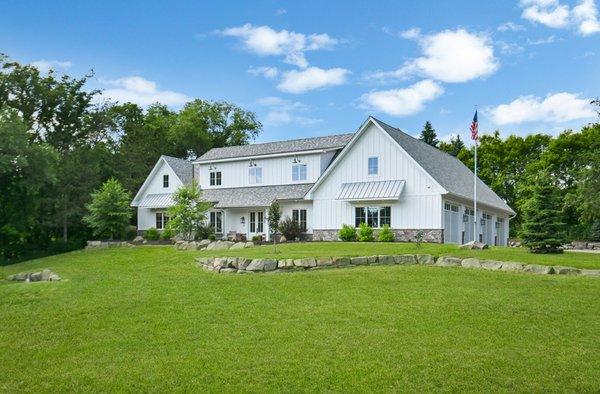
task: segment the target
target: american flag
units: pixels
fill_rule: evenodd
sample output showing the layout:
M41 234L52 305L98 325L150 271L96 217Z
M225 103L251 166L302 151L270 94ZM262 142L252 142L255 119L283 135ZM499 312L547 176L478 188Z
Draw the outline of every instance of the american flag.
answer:
M476 109L472 123L470 127L472 140L478 140L478 118L477 111Z

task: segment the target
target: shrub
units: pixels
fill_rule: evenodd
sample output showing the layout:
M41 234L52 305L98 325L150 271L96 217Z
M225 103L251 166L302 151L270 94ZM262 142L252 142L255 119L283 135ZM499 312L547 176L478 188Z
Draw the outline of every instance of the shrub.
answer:
M209 239L211 233L214 237L214 229L212 226L208 225L203 225L197 228L195 235L195 239L198 240Z
M352 226L344 224L340 230L339 231L338 235L341 240L347 242L351 242L356 241L356 229Z
M364 222L360 224L358 234L358 241L363 242L371 242L374 240L373 233L373 228Z
M415 240L417 248L420 248L424 237L424 233L422 230L418 230L415 237Z
M262 236L260 235L254 235L252 238L252 242L256 244L260 243L262 240Z
M279 231L284 235L287 240L294 240L300 237L301 231L300 225L290 217L286 217L286 218L282 220L279 224Z
M600 220L598 220L594 222L591 227L591 234L590 238L592 241L596 241L599 242L600 240Z
M214 233L210 233L208 236L208 240L213 241L217 240L216 239L216 235Z
M169 227L168 227L164 229L161 235L162 239L165 240L170 240L173 236L173 230Z
M385 224L379 233L378 238L379 242L394 242L395 238L394 234L391 230L389 225Z
M144 239L154 241L154 240L158 240L160 238L160 234L158 230L155 228L149 228L144 234Z
M97 191L91 194L91 202L86 207L89 213L83 217L83 221L93 229L94 236L107 236L112 239L123 234L126 226L128 225L132 212L130 205L131 198L126 189L115 179L111 178L104 183Z
M133 240L137 235L137 227L132 225L130 225L126 227L125 232L125 239L128 240Z

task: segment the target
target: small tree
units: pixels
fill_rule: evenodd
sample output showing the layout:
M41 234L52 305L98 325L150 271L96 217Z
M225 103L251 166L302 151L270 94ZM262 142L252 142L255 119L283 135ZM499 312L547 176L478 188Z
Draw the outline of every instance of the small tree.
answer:
M296 239L300 237L302 231L298 222L289 217L285 217L279 224L279 229L282 234L288 241Z
M193 240L195 233L201 230L207 217L206 213L211 208L211 204L203 200L201 191L196 181L194 181L189 185L180 186L173 195L174 205L168 209L170 218L168 226L172 229L175 234L179 234L186 240Z
M563 225L560 221L561 213L560 208L560 202L557 197L556 190L551 181L550 175L545 172L541 172L529 188L529 196L522 205L523 219L523 223L520 235L522 237L523 245L529 248L532 253L558 253L562 252L561 246L564 242L562 235Z
M268 223L270 232L273 236L273 240L275 252L277 252L276 247L276 242L275 235L277 232L279 227L279 223L282 215L279 203L277 201L273 201L269 208L268 213Z
M94 235L99 237L108 236L111 240L121 235L128 224L131 217L132 211L130 205L131 198L129 194L116 179L112 178L104 183L99 190L91 194L92 201L86 206L88 213L83 219L93 230Z
M434 129L429 121L426 121L426 122L422 131L420 135L419 139L428 144L434 147L437 147L439 141L437 139L437 135L435 129Z

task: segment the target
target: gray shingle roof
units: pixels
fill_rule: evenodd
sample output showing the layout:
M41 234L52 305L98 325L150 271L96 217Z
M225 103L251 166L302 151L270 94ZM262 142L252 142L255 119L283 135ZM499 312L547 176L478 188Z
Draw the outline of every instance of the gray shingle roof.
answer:
M342 148L349 142L353 135L351 132L350 134L344 134L310 138L265 143L216 148L211 149L203 155L196 159L196 161L208 161L222 159L241 157L252 157L264 155L326 149L331 149Z
M472 200L473 196L473 172L455 157L425 143L377 119L371 118L376 122L426 171L444 188L450 193L454 195ZM481 180L477 177L477 201L490 206L495 207L513 213L514 212L502 199Z
M215 202L217 208L250 207L264 207L268 206L275 200L293 200L302 199L314 184L312 183L304 184L277 185L267 186L262 186L252 187L203 189L202 194L204 199L211 202Z
M180 179L184 185L191 184L193 176L193 165L191 161L186 160L164 155L162 157L169 165Z

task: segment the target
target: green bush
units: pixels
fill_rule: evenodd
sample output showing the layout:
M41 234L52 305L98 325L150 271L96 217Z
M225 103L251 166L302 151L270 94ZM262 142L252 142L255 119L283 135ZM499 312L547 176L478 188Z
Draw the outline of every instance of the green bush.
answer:
M340 230L339 231L338 235L341 240L347 242L351 242L356 241L356 229L352 226L344 224Z
M208 236L208 240L213 241L217 240L216 239L216 235L214 233L210 233Z
M262 240L262 236L260 235L254 235L252 238L252 242L256 244L260 243Z
M374 241L373 230L373 228L364 222L360 224L358 234L358 241L363 242L370 242Z
M160 239L160 234L156 228L149 228L144 234L144 239L152 241Z
M301 230L300 226L297 221L295 221L289 217L284 218L279 224L279 230L285 237L288 241L298 239L301 234Z
M393 242L395 241L395 237L393 232L391 231L390 226L386 224L379 233L378 238L379 242Z
M137 235L137 227L132 225L128 225L125 230L125 239L128 240L133 240Z
M209 239L210 235L215 233L214 229L212 226L208 225L201 225L196 231L195 236L195 240L198 240Z
M591 234L590 238L593 242L594 241L600 242L600 220L598 220L594 222L591 227Z
M161 238L164 240L169 240L174 236L173 231L170 227L168 227L164 229L161 235Z

